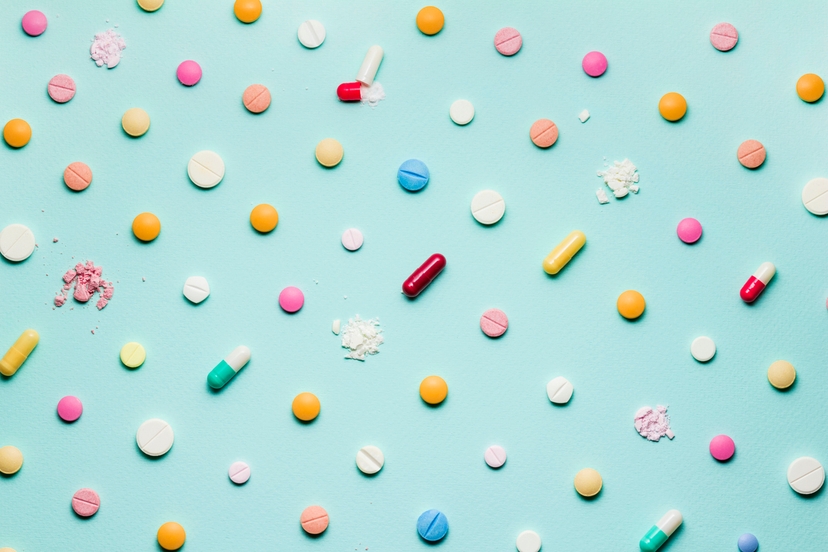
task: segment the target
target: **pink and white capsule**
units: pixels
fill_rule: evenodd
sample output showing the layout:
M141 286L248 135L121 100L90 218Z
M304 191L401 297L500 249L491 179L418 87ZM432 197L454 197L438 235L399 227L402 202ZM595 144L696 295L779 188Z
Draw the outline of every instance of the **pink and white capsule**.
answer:
M764 290L770 280L774 277L776 270L775 265L769 262L764 262L760 266L747 281L742 288L740 294L741 298L747 303L751 303L755 301Z

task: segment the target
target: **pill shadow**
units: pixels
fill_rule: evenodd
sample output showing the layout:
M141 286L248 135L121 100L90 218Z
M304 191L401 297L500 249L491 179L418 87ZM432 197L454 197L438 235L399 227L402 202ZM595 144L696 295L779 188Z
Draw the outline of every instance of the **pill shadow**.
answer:
M423 538L422 536L417 533L420 540L423 543L430 546L436 546L440 545L444 543L448 540L449 536L449 532L447 532L445 536L439 540L435 541L429 541Z
M711 455L711 459L718 465L722 465L725 466L729 464L730 464L736 460L738 453L738 447L734 452L734 454L729 458L725 460L719 460L715 458Z
M602 485L601 490L596 494L590 497L588 497L581 495L573 488L573 492L581 499L587 502L592 502L596 500L605 492L604 488L602 483Z
M809 495L801 495L797 493L791 488L791 492L795 494L799 498L808 501L814 499L822 494L825 487L824 483L820 489L813 493Z
M75 519L79 520L83 522L90 522L94 517L95 519L95 514L92 515L87 517L77 514L72 507L70 501L69 510L71 510L74 515Z
M172 448L164 454L160 456L151 456L146 454L142 451L138 445L136 440L134 440L135 446L137 451L140 456L147 460L154 462L160 461L168 456L172 453Z

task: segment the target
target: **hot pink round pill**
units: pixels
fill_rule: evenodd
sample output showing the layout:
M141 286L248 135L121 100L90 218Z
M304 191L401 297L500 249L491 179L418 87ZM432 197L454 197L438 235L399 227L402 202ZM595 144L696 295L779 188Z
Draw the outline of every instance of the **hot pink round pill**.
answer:
M489 309L483 313L480 319L480 326L482 331L489 337L498 337L504 334L508 328L508 319L505 313L498 309Z
M484 459L488 466L496 469L499 468L505 464L507 456L504 448L498 445L493 445L486 450L484 454Z
M685 218L678 223L677 230L677 235L684 243L694 243L699 240L702 234L702 225L696 218Z
M59 402L57 406L57 411L60 418L67 422L74 422L80 417L83 411L83 406L81 401L75 396L64 396Z
M585 55L582 62L582 68L590 77L599 77L607 70L608 64L607 59L603 53L596 51L592 51Z
M57 103L66 103L74 97L76 90L75 82L72 78L64 74L60 74L55 76L49 81L47 90L50 97Z
M522 39L521 34L515 29L510 27L506 27L501 29L496 33L494 41L495 46L498 52L505 56L511 56L517 53L522 48Z
M73 496L72 501L72 507L76 514L82 517L89 517L93 515L98 511L100 504L100 500L99 496L94 490L86 488L78 490Z
M44 13L37 10L32 10L25 14L22 19L22 28L29 36L38 36L45 32L47 25L47 19Z
M192 60L186 60L179 65L177 71L177 78L184 86L192 86L198 83L202 76L202 70L199 64Z
M302 308L304 301L304 296L302 291L295 287L291 286L283 289L279 296L279 303L282 309L289 313L294 313Z
M718 435L711 440L709 448L711 454L717 461L726 461L730 459L735 452L735 443L728 435Z
M734 26L728 23L720 23L715 25L710 34L710 42L717 50L724 51L728 51L735 47L738 41L738 32Z

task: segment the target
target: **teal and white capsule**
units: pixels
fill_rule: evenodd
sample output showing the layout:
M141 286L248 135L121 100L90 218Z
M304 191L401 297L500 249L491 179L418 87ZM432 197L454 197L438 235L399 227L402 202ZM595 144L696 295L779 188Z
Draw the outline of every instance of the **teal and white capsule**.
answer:
M227 357L214 367L208 376L207 381L210 386L215 389L220 389L225 385L247 364L250 359L251 355L250 349L245 346L239 346L230 353Z
M672 509L667 512L646 534L640 541L640 549L644 552L655 552L662 546L681 524L683 520L682 515L678 510Z

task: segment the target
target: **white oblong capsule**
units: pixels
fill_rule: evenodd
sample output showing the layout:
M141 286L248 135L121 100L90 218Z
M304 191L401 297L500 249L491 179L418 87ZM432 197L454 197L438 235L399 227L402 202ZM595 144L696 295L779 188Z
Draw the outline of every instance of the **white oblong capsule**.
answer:
M251 352L249 348L245 346L239 346L230 353L224 360L236 373L251 359Z
M672 535L678 527L682 524L683 520L682 514L677 509L671 509L660 519L657 525L668 537Z
M766 285L774 277L776 270L775 265L770 262L763 262L753 275L756 278Z
M368 86L370 86L373 82L384 55L383 49L378 44L370 47L357 74L356 80Z

